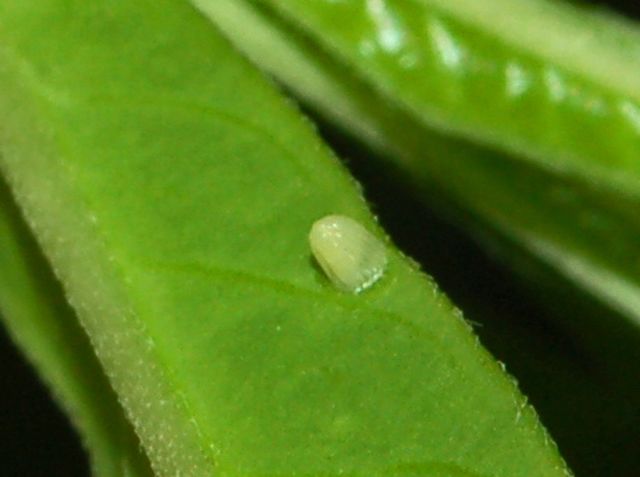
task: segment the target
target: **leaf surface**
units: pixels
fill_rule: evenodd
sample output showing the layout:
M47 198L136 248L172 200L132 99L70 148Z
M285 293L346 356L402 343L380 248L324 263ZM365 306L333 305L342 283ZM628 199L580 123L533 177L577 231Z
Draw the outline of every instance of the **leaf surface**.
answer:
M145 457L139 451L139 443L108 382L85 334L65 299L60 286L22 220L5 183L0 180L0 271L0 309L4 323L15 341L25 352L45 380L79 432L90 455L93 474L97 477L142 477L152 475Z
M624 194L612 193L613 188L586 183L582 174L566 174L523 159L523 154L509 155L468 140L461 140L425 126L426 109L419 111L407 109L402 91L385 91L380 79L367 71L367 61L343 56L326 45L334 40L329 30L300 30L297 23L256 7L255 3L196 0L196 4L216 22L234 42L256 62L332 120L386 156L389 163L425 194L432 204L436 204L495 249L495 243L506 240L592 295L636 327L640 326L640 250L637 239L640 234L640 222L636 213L638 203ZM325 14L351 21L351 15L342 15L343 3L334 8L327 4ZM399 58L394 65L388 60L386 67L391 75L403 68ZM582 127L566 124L567 134L587 134ZM321 7L315 2L309 2L309 16ZM406 88L430 79L426 73ZM637 152L632 143L626 143L629 155ZM528 107L514 105L524 115ZM602 124L601 136L611 130ZM591 156L585 155L583 163L588 164ZM470 108L474 107L475 99L469 98ZM510 250L502 254L510 261ZM613 242L610 247L602 247L603 243ZM532 124L537 124L537 118L531 117ZM241 23L252 28L238 28ZM584 157L575 149L576 157ZM296 9L305 10L294 2Z
M561 476L568 472L535 414L497 363L482 349L461 316L434 284L384 238L354 183L305 122L185 1L93 2L45 0L34 5L14 0L0 4L0 110L6 119L0 130L1 167L43 250L51 262L138 434L157 474L250 476L322 475ZM387 243L389 262L384 277L367 292L357 295L338 292L313 264L306 239L312 222L329 213L353 217Z

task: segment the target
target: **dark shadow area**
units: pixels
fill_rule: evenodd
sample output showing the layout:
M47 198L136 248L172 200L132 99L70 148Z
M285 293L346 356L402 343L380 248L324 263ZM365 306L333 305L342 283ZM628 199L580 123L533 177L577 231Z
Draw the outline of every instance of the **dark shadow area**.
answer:
M575 0L574 3L578 3L609 10L617 12L623 15L631 17L637 20L640 19L640 3L636 0Z
M67 418L59 409L34 371L8 337L4 327L0 327L0 361L2 365L0 376L0 436L0 474L4 477L48 477L53 476L78 477L89 476L89 467L87 457L82 447L78 436L72 428Z

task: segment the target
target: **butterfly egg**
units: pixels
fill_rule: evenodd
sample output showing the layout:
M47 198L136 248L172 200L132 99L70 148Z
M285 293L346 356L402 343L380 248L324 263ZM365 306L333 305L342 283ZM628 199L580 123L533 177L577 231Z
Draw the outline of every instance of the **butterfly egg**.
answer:
M368 288L376 282L383 274L387 264L386 246L358 222L348 217L339 215L330 215L320 219L313 224L309 236L310 248L319 265L335 287L343 291L354 293L358 293Z

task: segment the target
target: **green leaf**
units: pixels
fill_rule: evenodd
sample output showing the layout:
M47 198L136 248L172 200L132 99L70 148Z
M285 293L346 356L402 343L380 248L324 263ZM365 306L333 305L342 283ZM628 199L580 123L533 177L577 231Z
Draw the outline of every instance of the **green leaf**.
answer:
M496 358L505 363L558 445L561 453L576 475L611 477L634 476L637 468L637 444L640 440L639 389L635 378L640 371L640 335L621 319L584 293L575 293L551 270L544 270L536 260L513 249L508 253L511 259L521 256L514 266L526 273L528 280L524 282L480 248L471 238L430 211L406 184L389 177L384 165L372 160L371 151L354 148L352 143L332 129L323 126L323 133L336 148L347 156L354 174L361 179L368 198L375 206L377 216L402 249L420 262L433 276L446 293L464 312L482 342Z
M85 446L91 454L91 467L95 477L141 477L151 475L146 458L139 452L139 443L121 409L84 332L79 325L48 265L23 222L4 182L0 181L0 271L0 309L4 322L16 343L20 345L52 390L55 396L82 435Z
M33 3L11 0L0 4L0 93L2 169L43 250L49 258L139 436L157 475L325 475L560 476L569 473L534 413L500 366L482 349L459 313L421 272L388 242L389 263L383 279L358 296L337 291L312 262L306 238L313 221L330 213L351 216L384 241L355 184L299 115L185 2L44 1Z
M248 55L325 115L387 156L391 165L402 173L433 202L494 248L496 242L507 240L597 298L636 327L640 324L640 246L637 241L640 231L636 200L611 192L614 187L585 184L581 173L551 172L544 163L519 160L536 157L533 153L513 156L464 140L458 140L424 126L429 108L408 109L404 103L406 91L432 80L426 74L401 88L387 90L367 58L351 57L331 45L341 37L327 25L312 30L305 22L305 35L301 35L295 25L247 2L195 0L196 4ZM293 1L293 7L302 19L316 14L318 8L328 19L332 14L346 21L361 22L355 11L345 15L346 4L328 5L310 1L309 12ZM389 75L402 75L402 61L396 57L396 62L386 61L384 71ZM584 140L590 133L575 124L566 126L567 133L558 133L564 138L581 133ZM572 154L585 160L575 162L591 168L590 156L577 149ZM466 99L471 110L487 100L470 98ZM519 116L529 114L525 104L514 105ZM607 137L612 125L601 125L600 136ZM636 154L632 143L626 142L627 154ZM341 45L345 51L354 46L345 41ZM609 247L601 246L615 236L615 242ZM617 169L612 164L609 175L617 175ZM539 124L534 116L529 115L532 124ZM513 252L508 251L504 255L508 261ZM492 89L497 97L505 93ZM497 98L489 104L508 100ZM532 82L531 88L543 87ZM546 158L554 162L555 154Z
M637 148L640 131L640 55L640 33L625 22L581 11L571 5L543 0L409 0L402 2L369 1L339 2L320 0L257 0L258 4L271 5L308 34L333 56L348 64L356 74L369 81L378 92L390 97L420 122L442 133L468 138L513 154L549 171L582 179L590 184L638 198L640 194L640 169L637 159Z
M395 168L420 191L430 206L472 232L493 255L498 254L533 285L548 311L528 311L540 321L546 313L571 333L559 342L581 348L580 356L569 359L547 351L560 340L556 335L544 345L536 335L522 333L493 302L478 309L479 290L465 296L453 294L471 318L486 325L478 330L493 352L506 361L524 383L524 388L579 475L634 475L637 452L633 443L638 441L638 390L635 381L638 371L638 289L638 225L635 202L592 190L578 181L529 166L517 159L423 127L414 115L401 108L393 95L380 93L353 72L337 54L327 52L314 37L303 34L288 21L248 2L234 2L198 0L197 4L248 56L334 123L387 156L378 169ZM421 247L445 247L458 253L461 245L448 239L434 242L429 224L412 230L423 237ZM458 280L488 280L462 263L450 265L464 267ZM591 297L571 291L557 276L568 278ZM405 220L415 222L416 218L404 211ZM397 191L387 191L397 202ZM604 396L596 389L609 389ZM385 203L378 192L377 202ZM510 319L521 321L517 314Z

